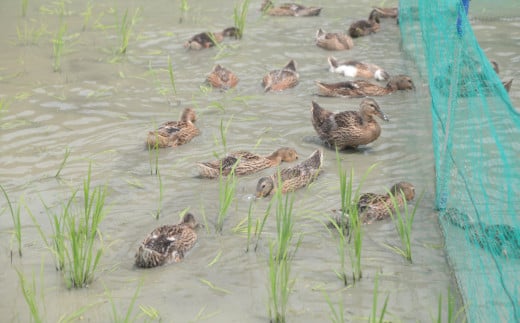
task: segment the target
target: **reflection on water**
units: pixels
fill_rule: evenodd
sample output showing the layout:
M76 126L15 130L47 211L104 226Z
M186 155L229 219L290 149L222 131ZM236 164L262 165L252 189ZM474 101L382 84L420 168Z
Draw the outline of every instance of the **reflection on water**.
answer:
M111 314L105 290L110 290L118 308L124 313L141 278L144 283L136 303L155 307L166 322L208 318L213 322L267 322L267 249L275 234L274 218L268 218L257 252L245 253L246 236L242 227L258 177L273 173L273 168L239 179L235 199L221 235L212 231L218 208L218 182L196 178L195 162L213 159L227 150L248 149L265 155L280 146L294 147L302 157L323 146L325 154L323 174L307 189L295 193L296 230L304 236L293 265L294 289L289 301L291 322L328 321L330 310L323 293L335 300L343 299L349 321L370 314L375 273L379 273L381 298L389 294L389 312L399 321L428 321L436 310L439 293L445 295L451 283L433 204L433 168L428 91L411 62L399 50L399 30L394 20L384 20L380 33L356 40L354 50L333 53L339 60L358 59L377 63L392 74L410 74L418 89L375 99L391 120L383 125L380 139L358 151L341 152L342 167L355 169L355 184L373 163L378 165L367 177L363 189L381 193L394 182L405 180L415 184L417 192L425 192L413 226L413 264L409 264L386 246L399 243L393 224L388 220L365 227L363 254L363 280L344 291L334 272L339 265L335 239L322 223L340 203L335 151L321 145L310 123L311 99L334 111L358 108L360 99L328 98L316 97L315 80L335 82L344 78L328 71L327 58L331 53L314 46L315 31L320 27L332 31L345 31L351 21L367 16L372 2L361 0L355 2L317 1L324 9L318 18L262 18L256 2L252 3L243 40L225 40L223 47L197 52L185 51L183 41L204 30L219 30L232 24L233 0L220 3L201 1L190 3L190 10L181 16L178 2L157 1L152 4L141 2L93 3L91 19L86 21L86 4L65 2L63 20L67 25L61 73L53 73L52 41L60 25L60 8L55 2L29 3L26 18L21 17L19 4L7 3L0 12L1 37L0 70L2 107L0 111L0 182L15 203L23 195L25 204L46 232L51 232L45 206L56 212L83 180L91 162L95 184L108 184L110 209L101 226L107 248L97 280L86 290L67 290L28 214L22 209L24 258L9 257L12 224L3 198L0 207L0 228L3 232L0 282L3 287L0 315L10 321L27 321L29 316L14 269L43 281L46 316L51 322L86 305L94 306L82 315L92 321L108 321ZM198 244L182 263L151 270L138 270L133 267L133 253L144 235L160 224L178 222L177 215L187 207L199 218L207 217L209 227L201 233ZM203 133L184 146L158 152L164 199L159 199L160 183L158 177L149 173L155 162L143 144L148 131L164 121L177 119L184 108L193 105L199 116L197 124ZM520 57L503 34L497 44L494 30L506 28L515 21L498 22L495 29L479 28L489 56L500 62L504 77L514 76L511 67ZM300 85L281 93L262 93L261 78L267 71L283 65L291 58L297 60ZM201 86L216 62L234 71L240 80L236 89L224 93ZM126 57L114 54L120 43L117 26L127 6L130 12L141 6L142 13L133 29ZM270 201L254 200L253 219L262 219ZM172 61L176 96L173 91L168 72L168 55ZM72 152L58 178L54 178L68 148ZM221 127L227 127L224 148ZM158 220L153 217L160 205L162 211ZM519 100L514 84L511 97ZM219 288L209 288L207 281Z

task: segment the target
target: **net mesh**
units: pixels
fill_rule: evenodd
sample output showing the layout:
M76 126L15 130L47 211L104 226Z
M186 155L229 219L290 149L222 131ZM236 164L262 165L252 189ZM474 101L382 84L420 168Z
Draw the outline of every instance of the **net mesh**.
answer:
M513 106L503 83L496 71L493 64L481 49L470 24L471 19L500 19L501 13L506 18L520 21L520 2L506 0L482 3L472 12L475 1L469 3L470 21L466 15L463 2L459 0L399 0L399 20L403 49L416 63L424 81L428 82L431 96L432 130L436 176L436 206L439 211L439 221L445 236L446 250L463 299L467 320L471 322L520 322L520 162L520 116Z

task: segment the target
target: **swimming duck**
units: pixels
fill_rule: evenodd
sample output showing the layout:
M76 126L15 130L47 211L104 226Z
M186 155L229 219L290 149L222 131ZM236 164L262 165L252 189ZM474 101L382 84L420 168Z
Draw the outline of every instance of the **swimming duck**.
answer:
M377 11L372 11L369 16L368 20L360 20L353 22L350 26L348 30L348 34L353 38L365 36L375 33L380 30L380 23L379 16Z
M311 109L312 117L312 124L320 139L324 141L331 146L339 149L356 148L360 145L365 145L374 141L380 136L381 130L380 126L374 118L375 115L386 121L390 120L380 108L378 104L374 99L368 98L361 101L359 111L345 111L338 113L333 113L321 107L313 100Z
M264 0L261 6L261 11L269 15L274 16L301 16L299 17L308 16L318 16L321 11L321 7L306 7L302 5L294 3L285 3L276 8L271 0Z
M398 8L396 7L374 7L371 13L371 15L376 15L376 13L379 18L397 18L398 16Z
M283 169L270 176L260 178L257 184L256 191L256 197L259 198L268 196L276 190L280 180L282 193L293 191L306 186L315 180L320 173L323 161L323 152L318 149L311 154L306 160L299 164L292 167ZM280 174L280 178L278 177L278 173Z
M404 182L398 182L391 187L387 194L366 193L362 194L357 205L361 222L365 224L369 224L375 221L383 220L391 217L391 213L395 213L395 207L402 208L405 202L413 200L415 196L415 188L412 183ZM396 205L392 202L392 197L395 199Z
M346 50L350 49L354 47L353 41L351 37L345 34L341 33L329 33L331 32L326 33L323 29L319 28L317 32L315 41L317 46L329 50Z
M387 80L391 77L385 70L378 66L374 64L357 61L348 61L339 63L335 57L329 55L328 59L329 67L329 71L341 74L351 77L373 78L379 81Z
M223 67L219 64L216 64L210 73L207 77L207 81L212 87L219 88L226 90L235 87L239 81L237 76L233 72L228 69Z
M185 41L184 47L189 49L198 50L215 46L216 44L221 42L226 37L233 37L237 38L239 34L238 28L234 27L229 27L220 32L216 32L214 33L210 32L206 32L200 33L195 35L186 42Z
M262 84L265 92L272 91L281 91L293 87L297 85L299 80L299 75L296 71L296 64L294 60L292 60L284 66L281 70L274 70L269 72L263 77Z
M322 96L339 96L354 97L377 96L381 96L389 94L399 90L407 90L416 89L410 77L403 75L398 75L390 78L385 88L364 80L347 81L336 83L330 83L316 82L318 89L318 94Z
M488 225L482 222L473 220L465 213L456 208L448 208L439 214L440 218L445 220L451 224L463 229L467 234L468 240L483 249L493 254L510 258L520 258L520 229L506 224L500 224Z
M180 121L169 121L159 126L158 130L150 131L147 137L147 143L148 147L153 148L157 147L160 148L180 146L190 141L194 137L200 134L199 129L194 124L196 117L195 111L191 108L186 108L183 112Z
M197 240L197 234L195 230L199 225L191 213L187 213L179 223L174 225L164 225L155 229L144 239L135 255L135 266L143 268L151 268L175 262L180 262L188 251L193 247Z
M299 158L294 148L283 147L266 156L263 156L246 151L238 151L229 153L227 156L220 160L199 163L197 164L200 176L206 178L217 178L221 174L226 177L234 167L235 175L246 175L258 172L266 168L277 166L282 162L291 162Z

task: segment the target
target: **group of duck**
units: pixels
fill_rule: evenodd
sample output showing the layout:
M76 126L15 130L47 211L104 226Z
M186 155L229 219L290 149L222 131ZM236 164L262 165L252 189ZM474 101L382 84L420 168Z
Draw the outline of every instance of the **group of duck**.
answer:
M353 77L370 78L380 81L388 81L385 87L365 80L356 80L337 83L329 83L317 82L320 96L366 97L361 101L359 111L346 111L334 113L323 108L316 102L312 101L311 110L311 122L320 139L329 146L341 149L354 148L371 143L380 136L381 128L375 118L376 116L387 122L388 118L374 98L367 97L386 95L398 90L410 90L415 88L410 76L400 75L392 77L381 68L373 64L354 61L339 63L332 55L328 59L330 71ZM197 240L196 230L199 225L192 213L186 213L180 223L173 225L164 225L152 231L141 243L135 257L135 263L138 267L147 268L180 261ZM271 167L275 167L284 162L295 162L299 157L294 148L283 147L266 156L246 151L229 152L223 159L196 163L200 177L213 179L228 175L232 173L237 176L249 175ZM278 190L284 193L293 191L306 186L315 180L320 173L323 162L323 150L317 149L306 159L298 164L278 171L259 179L256 188L256 198L268 197ZM366 193L361 195L358 206L361 221L366 224L379 220L387 219L396 208L413 199L415 195L415 187L409 182L398 182L385 194ZM161 125L155 130L148 133L146 143L148 147L153 149L179 146L187 143L201 133L195 124L197 116L193 108L185 108L179 121L170 121ZM354 22L349 29L349 35L334 33L326 33L320 28L316 35L316 45L329 50L339 50L352 48L352 37L360 37L379 31L379 18L397 16L397 8L376 8L370 12L368 20ZM297 85L299 78L294 59L281 69L270 71L261 79L264 91L282 91ZM291 3L275 7L270 0L264 0L261 9L265 14L275 16L318 16L322 8L304 6ZM217 33L201 33L194 36L184 44L187 49L197 50L212 47L226 37L236 37L238 30L232 27ZM235 87L239 79L234 73L220 65L216 65L207 77L207 81L211 86L225 90ZM339 44L350 44L348 48L340 48Z

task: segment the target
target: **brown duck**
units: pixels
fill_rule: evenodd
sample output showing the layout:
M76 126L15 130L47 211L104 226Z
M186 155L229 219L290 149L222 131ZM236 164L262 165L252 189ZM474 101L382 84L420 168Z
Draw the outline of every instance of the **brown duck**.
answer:
M264 0L261 6L261 11L268 15L275 16L297 16L301 17L310 16L318 16L321 11L321 7L306 7L302 5L295 3L285 3L276 8L271 0Z
M361 102L359 111L346 111L338 113L333 113L319 106L316 102L312 101L312 122L313 126L321 140L325 141L328 144L339 149L352 148L356 148L360 145L365 145L374 141L380 136L381 130L380 126L374 118L375 115L386 121L389 120L385 113L381 110L377 102L373 98L365 99Z
M237 38L239 34L237 27L229 27L220 32L216 32L214 33L210 32L206 32L200 33L195 35L187 41L185 42L184 47L189 49L198 50L215 46L218 43L222 42L225 37L233 37Z
M336 50L334 51L343 50L348 50L353 48L354 44L352 38L348 35L341 33L334 33L326 32L320 28L316 33L315 43L319 47L329 50Z
M336 83L330 83L316 82L318 89L318 94L322 96L337 96L354 97L377 96L381 96L389 94L399 90L407 90L416 89L410 77L403 75L398 75L390 78L385 88L364 80L347 81Z
M391 216L396 210L396 206L401 209L405 202L413 200L415 196L415 188L411 183L405 182L398 182L390 188L389 193L384 194L368 193L361 194L358 204L358 210L361 222L365 224L369 224L375 221L383 220L391 217ZM392 200L392 196L395 200L396 204L395 206Z
M155 131L150 131L147 137L147 143L148 147L153 148L158 147L156 148L174 147L182 145L190 141L191 139L200 134L199 130L194 124L196 117L195 111L190 108L186 108L183 112L180 121L170 121L163 124Z
M272 91L281 91L286 89L291 88L297 85L299 80L299 75L296 71L296 64L294 60L290 60L282 69L278 70L274 70L269 72L263 77L262 84L265 92Z
M143 240L138 249L135 256L135 266L143 268L148 268L155 267L174 262L180 262L188 251L193 247L197 240L197 234L195 230L199 225L191 213L186 213L180 223L173 225L164 225L155 229Z
M297 153L293 148L283 147L266 156L263 156L246 151L240 151L232 152L222 159L209 162L203 162L197 164L200 176L204 178L218 178L221 174L226 177L234 168L234 173L237 175L245 175L252 174L267 168L277 166L283 162L290 162L295 161L298 157Z
M329 67L329 71L332 72L342 74L349 77L359 77L368 79L373 78L379 81L387 81L391 76L382 68L374 64L358 61L353 60L344 62L339 62L334 56L329 56L328 59Z
M370 14L368 20L360 20L353 22L350 26L348 30L348 34L353 38L365 36L375 33L380 30L380 22L378 12L373 10Z
M396 7L374 7L371 13L371 16L376 15L380 18L398 18L398 8Z
M286 168L279 171L270 176L260 178L257 184L256 191L256 197L259 198L268 196L276 191L280 181L282 193L290 192L306 186L315 180L320 173L323 161L323 152L320 150L315 150L306 160L299 164L292 167Z
M219 88L225 90L235 87L239 81L237 76L233 72L228 69L223 67L219 64L217 64L210 73L207 77L207 81L211 86L215 88Z

